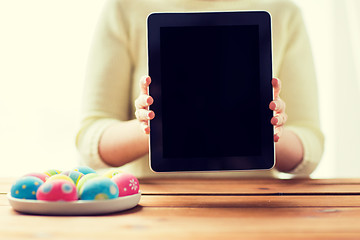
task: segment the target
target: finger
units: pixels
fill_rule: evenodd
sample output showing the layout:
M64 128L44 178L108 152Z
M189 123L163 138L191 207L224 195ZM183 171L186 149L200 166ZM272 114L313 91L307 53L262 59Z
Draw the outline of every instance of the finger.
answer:
M144 94L140 95L135 101L135 107L138 109L144 109L151 105L153 102L153 98L151 96Z
M140 121L146 121L151 120L155 117L155 113L153 111L144 109L137 109L135 112L135 114L136 118Z
M278 142L280 138L276 133L274 136L274 142Z
M135 114L136 118L140 121L144 121L151 120L155 117L155 113L153 111L144 109L137 109L135 112Z
M275 126L275 127L279 126L283 126L286 122L287 120L287 114L285 113L280 113L282 114L278 114L273 117L272 116L271 123L271 124Z
M275 98L271 103L270 101L269 108L272 110L278 113L286 112L285 111L286 105L284 101L279 97Z
M143 132L146 134L149 134L150 132L150 126L148 125L148 121L144 122L143 120L140 124Z
M144 94L148 94L148 86L149 86L151 82L151 78L148 76L143 76L140 80L140 85L141 93Z
M278 142L281 137L283 131L283 127L281 126L279 127L275 127L274 134L274 142Z
M272 80L272 84L274 91L274 99L278 97L280 93L281 89L281 81L277 78L273 78Z

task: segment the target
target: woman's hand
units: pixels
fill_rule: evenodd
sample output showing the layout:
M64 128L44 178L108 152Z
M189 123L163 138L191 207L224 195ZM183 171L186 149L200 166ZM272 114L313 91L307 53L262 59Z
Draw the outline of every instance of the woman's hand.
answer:
M147 134L151 133L150 132L149 120L151 120L155 117L155 113L153 111L149 110L149 106L153 103L153 99L148 93L148 86L149 86L151 82L151 78L149 76L145 76L140 79L140 87L141 91L139 96L135 101L135 105L136 109L135 114L136 117L140 122L142 130Z
M281 82L278 78L273 78L272 80L272 84L274 91L274 100L270 102L269 107L270 109L274 111L274 115L271 120L271 124L275 126L274 141L278 142L282 134L283 130L283 126L287 120L287 115L285 112L286 103L279 97L279 94L281 90Z

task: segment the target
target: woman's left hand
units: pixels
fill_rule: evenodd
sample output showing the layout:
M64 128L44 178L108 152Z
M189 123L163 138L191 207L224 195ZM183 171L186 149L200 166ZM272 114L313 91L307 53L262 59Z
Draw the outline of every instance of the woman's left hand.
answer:
M270 109L274 111L274 115L271 120L271 124L274 125L275 129L274 136L274 142L278 142L280 138L283 131L283 127L286 122L288 117L285 111L286 104L285 103L279 96L279 94L281 90L281 81L277 78L273 78L272 80L272 84L274 91L274 100L270 102L269 107Z

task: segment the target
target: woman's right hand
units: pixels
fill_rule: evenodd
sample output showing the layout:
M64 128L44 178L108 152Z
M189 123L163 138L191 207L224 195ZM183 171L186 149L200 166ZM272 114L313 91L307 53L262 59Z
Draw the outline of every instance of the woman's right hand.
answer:
M155 113L153 111L149 110L149 106L154 103L153 102L153 98L148 94L148 86L149 86L151 82L151 78L148 76L143 76L140 80L140 87L141 91L139 96L138 97L135 101L135 105L136 109L135 114L136 117L140 122L141 127L144 132L144 133L149 134L150 132L149 120L151 120L155 117Z

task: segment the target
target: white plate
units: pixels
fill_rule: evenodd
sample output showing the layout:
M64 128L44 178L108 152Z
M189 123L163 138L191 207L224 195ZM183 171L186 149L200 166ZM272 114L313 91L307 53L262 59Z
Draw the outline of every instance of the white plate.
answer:
M19 199L11 197L9 192L7 196L11 206L18 212L34 214L49 215L92 215L107 214L121 211L133 208L139 203L141 196L140 191L138 194L106 200L98 200L90 201L82 200L71 202L57 201L59 202L52 202L36 200L27 200Z

